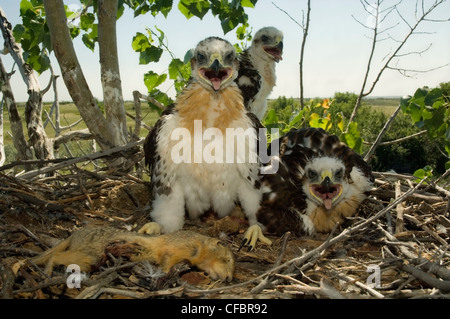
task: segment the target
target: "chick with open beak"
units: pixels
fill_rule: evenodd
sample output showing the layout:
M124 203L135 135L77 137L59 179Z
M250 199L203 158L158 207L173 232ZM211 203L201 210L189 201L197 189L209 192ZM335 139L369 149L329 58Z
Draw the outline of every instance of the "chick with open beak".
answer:
M191 66L194 72L197 72L201 84L216 91L218 91L229 85L237 76L238 62L235 50L232 46L205 46L207 45L197 47L191 60ZM209 43L208 39L216 39L215 37L211 37L204 41Z
M283 40L282 36L278 36L271 40L269 38L265 39L263 35L262 39L263 43L263 49L274 61L278 63L282 59L283 49ZM266 43L270 43L270 41L274 42L270 44L264 44ZM266 42L263 41L266 40Z
M304 190L310 199L323 206L328 210L329 210L338 203L341 198L343 187L343 180L345 169L342 163L328 157L323 157L312 161L311 164L306 167L306 181L304 187L307 187Z

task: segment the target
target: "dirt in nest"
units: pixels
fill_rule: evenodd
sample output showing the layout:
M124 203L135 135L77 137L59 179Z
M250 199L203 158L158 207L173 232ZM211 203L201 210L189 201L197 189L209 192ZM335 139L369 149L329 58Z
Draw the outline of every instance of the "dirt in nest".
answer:
M450 254L448 250L450 231L449 205L446 194L428 187L419 189L385 212L387 205L395 199L395 186L381 176L376 184L377 188L361 206L357 215L347 221L331 234L320 234L298 238L288 233L281 237L267 235L273 244L269 246L260 243L251 251L240 247L248 224L239 207L230 216L220 219L212 212L208 212L199 220L187 220L184 229L192 230L208 236L219 238L229 245L235 258L235 270L232 282L214 281L205 273L185 263L177 264L168 274L149 262L134 263L113 255L97 270L86 275L81 282L81 288L70 288L67 280L70 275L63 267L56 267L51 277L46 276L41 267L24 262L53 246L76 230L88 226L110 226L134 232L148 222L151 209L149 184L129 175L79 174L25 181L0 174L1 183L0 214L1 297L19 299L97 298L101 299L120 298L206 298L210 299L239 298L293 299L306 298L446 298L450 292ZM412 187L409 180L404 186L403 193Z

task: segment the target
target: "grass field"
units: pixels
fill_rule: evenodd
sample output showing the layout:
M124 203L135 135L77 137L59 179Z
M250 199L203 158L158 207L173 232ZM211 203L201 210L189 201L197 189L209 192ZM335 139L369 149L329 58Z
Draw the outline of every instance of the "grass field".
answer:
M81 118L80 114L76 106L71 102L60 102L60 126L68 126L77 121ZM370 98L364 100L365 105L368 105L374 109L384 112L388 115L392 114L399 102L399 98ZM59 155L61 157L68 156L80 156L93 151L89 141L81 141L79 142L70 142L65 148L61 148ZM12 143L11 133L8 115L4 111L4 121L3 125L6 160L6 164L15 160L16 151ZM151 110L146 103L141 103L143 122L152 127L159 117L156 111ZM125 108L126 112L134 116L135 114L133 101L125 101ZM25 103L18 103L19 111L23 121L24 134L27 135L24 117ZM45 128L47 135L51 138L55 136L55 132L51 124L52 123L48 123ZM127 126L129 131L133 131L135 123L133 119L127 116ZM78 130L86 128L85 123L82 121L69 130ZM44 103L44 109L49 112L53 103ZM141 128L141 137L145 137L148 132L146 128ZM47 117L44 111L43 116L44 123Z
M398 106L400 102L400 98L388 98L381 97L377 98L371 98L363 99L363 102L367 105L368 105L374 110L380 111L386 114L387 115L391 115L395 110Z
M79 111L73 102L60 102L60 124L62 127L69 126L73 123L77 122L81 117ZM67 143L67 147L60 149L59 157L69 156L80 156L92 151L92 147L90 141L80 141L78 142L71 142ZM4 110L4 122L3 124L4 140L6 159L5 164L9 163L15 160L16 153L10 133L11 132L8 114ZM145 103L141 103L141 110L144 123L152 127L159 117L156 111L151 110L149 106ZM25 103L18 103L18 108L23 124L23 131L26 137L27 135L24 113L25 109ZM125 104L125 111L134 116L135 114L133 101L127 101ZM50 122L45 126L45 130L49 138L55 137L55 131ZM133 119L127 116L127 125L129 132L134 130L135 123ZM85 123L82 121L68 130L72 131L78 130L86 128ZM144 137L148 134L148 130L142 127L139 136ZM48 112L50 112L52 103L44 103L44 109ZM43 121L45 122L47 115L43 111ZM54 121L54 114L51 119ZM69 131L67 130L62 133Z
M77 121L81 118L80 114L75 104L68 102L60 103L60 126L68 126ZM147 125L152 126L157 120L159 116L155 111L152 111L146 103L142 103L141 108L143 120ZM125 111L134 116L135 114L133 101L127 101L125 104ZM24 132L26 132L26 127L24 117L25 103L18 103L18 108L23 121ZM44 127L49 137L55 137L55 132L50 122ZM4 115L4 132L10 132L10 124L6 112ZM73 131L87 128L82 120L79 124L69 129ZM135 121L129 117L127 117L127 127L134 129ZM5 134L5 139L4 141L5 145L12 143L12 139L9 134ZM49 113L53 103L44 103L44 109ZM141 128L141 136L145 136L148 132L145 128ZM47 117L44 111L43 114L44 123ZM54 120L54 114L53 116L53 122Z

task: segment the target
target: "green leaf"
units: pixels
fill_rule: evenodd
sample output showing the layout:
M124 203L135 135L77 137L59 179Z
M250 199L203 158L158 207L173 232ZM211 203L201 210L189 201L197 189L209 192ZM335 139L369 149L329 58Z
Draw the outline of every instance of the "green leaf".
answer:
M169 78L175 80L187 81L189 78L191 73L190 62L186 63L185 63L179 59L175 58L171 62L168 69L169 73Z
M151 46L144 51L140 53L139 62L139 64L147 64L151 62L158 62L163 52L164 51L160 48L153 46Z
M241 0L241 5L244 7L254 8L256 6L254 6L256 2L255 0L253 4L253 1L249 0Z
M305 110L304 108L303 110L302 110L289 122L289 126L294 127L298 122L302 121L304 116Z
M442 101L443 94L441 89L439 88L435 88L428 92L425 98L425 106L429 106L433 105L435 101L441 99Z
M153 98L161 103L166 106L171 105L169 104L173 103L172 99L165 93L164 93L157 89L153 89L150 93L149 91L149 96ZM153 103L150 102L148 103L151 109L157 111L158 114L161 115L162 111L160 108L153 104Z
M87 13L80 16L80 28L85 31L87 31L93 28L95 20L95 15L92 13Z
M264 121L264 126L266 126L266 127L274 124L278 124L278 117L275 110L273 109L271 109L268 113Z
M41 74L48 69L50 65L50 61L48 56L43 51L42 53L36 45L30 52L25 52L27 53L23 55L29 65L36 71L40 74Z
M192 58L194 54L194 49L192 49L188 50L185 54L184 59L183 57L183 61L185 64L189 63Z
M423 108L422 113L422 115L421 113L423 119L425 120L433 118L433 113L429 110L428 110L425 108Z
M132 42L132 46L133 50L137 52L141 52L145 51L149 46L150 48L150 44L147 37L143 34L139 32L138 31L134 37L133 36Z
M156 73L152 71L150 71L145 74L144 75L144 82L148 90L148 92L150 92L165 81L167 77L167 74L163 74L159 75Z
M424 169L420 169L416 170L413 174L413 176L414 176L421 180L422 179L426 176L426 173Z
M343 142L347 144L347 145L361 155L362 151L362 147L363 141L361 137L360 138L360 133L358 129L357 124L356 122L352 122L351 124L350 122L349 128L347 133L341 135L341 138Z
M161 35L157 36L160 44L160 46L164 43L165 33L160 29L156 26L155 27L160 34ZM150 34L151 36L151 32L152 33L150 29L148 29L148 31Z
M17 42L20 42L22 38L26 31L25 27L23 25L19 24L17 24L13 29L13 33L14 37Z
M202 19L207 12L208 12L210 8L210 4L208 1L204 0L180 0L178 6L178 8L183 15L188 19L193 18L191 17L196 16L201 19Z
M417 177L416 183L417 182L425 178L432 178L432 171L433 171L431 166L428 165L423 168L424 169L419 169L414 172L413 175L413 176ZM427 184L426 182L425 184Z
M155 12L160 12L165 16L163 17L167 18L168 14L171 10L173 5L173 1L171 0L158 0L152 7L152 15L156 16Z
M422 115L422 113L420 105L413 103L411 103L409 107L409 113L414 123L421 121Z
M90 49L93 53L94 52L95 46L95 41L91 39L91 38L88 33L87 35L86 33L82 35L82 40L86 47Z
M310 120L309 122L311 127L320 128L326 130L328 129L330 124L331 124L330 119L325 117L321 117L320 115L316 113L312 113L310 116Z
M22 16L26 15L28 10L33 11L34 7L33 6L30 2L26 0L22 0L20 4L20 15Z

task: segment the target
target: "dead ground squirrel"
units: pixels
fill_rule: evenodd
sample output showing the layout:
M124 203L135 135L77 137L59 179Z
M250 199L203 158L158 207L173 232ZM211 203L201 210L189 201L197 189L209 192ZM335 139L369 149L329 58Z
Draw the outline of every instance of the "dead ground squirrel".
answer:
M127 256L132 261L142 261L147 260L161 266L164 272L168 272L175 264L185 261L209 274L210 278L232 281L234 269L234 259L231 250L221 243L219 239L206 236L190 231L180 231L157 236L151 236L130 232L109 227L88 227L75 232L69 237L32 260L36 265L46 265L45 272L50 275L55 265L64 265L77 264L83 272L89 272L93 266L98 265L108 249L115 246L122 252L118 255Z

